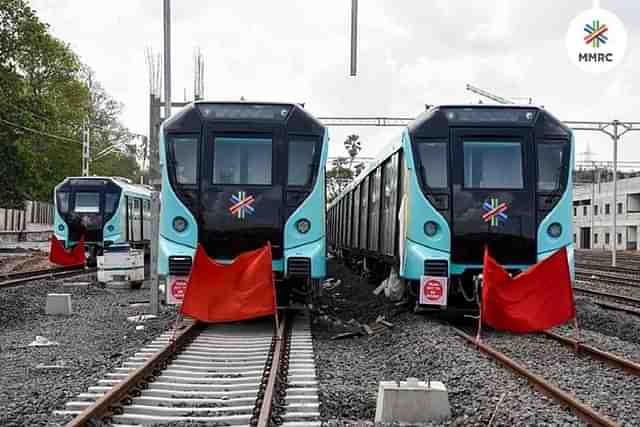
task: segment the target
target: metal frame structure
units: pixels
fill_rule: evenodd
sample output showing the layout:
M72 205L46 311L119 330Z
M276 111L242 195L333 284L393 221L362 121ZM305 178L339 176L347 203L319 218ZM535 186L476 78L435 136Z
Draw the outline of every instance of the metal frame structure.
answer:
M617 120L611 121L564 121L563 123L572 129L578 131L597 131L610 136L613 141L613 204L614 208L613 213L613 225L612 266L616 267L617 239L617 190L618 144L621 137L628 132L640 130L640 122L624 122ZM406 126L414 119L405 117L386 117L382 116L376 117L334 117L319 117L320 121L327 126L382 127L402 127ZM510 101L467 84L467 89L486 96L495 101L504 104L514 104Z

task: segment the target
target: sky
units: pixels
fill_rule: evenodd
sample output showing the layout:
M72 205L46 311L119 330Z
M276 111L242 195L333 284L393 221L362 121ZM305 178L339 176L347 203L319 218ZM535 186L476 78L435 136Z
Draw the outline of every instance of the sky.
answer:
M172 90L174 102L193 99L194 50L201 49L205 64L205 100L249 100L303 102L314 116L417 116L429 104L477 103L480 97L465 90L467 83L521 102L529 97L563 120L640 121L640 60L636 46L640 40L640 3L636 0L600 0L600 6L613 12L624 22L628 35L625 59L612 71L596 75L579 70L569 58L564 41L571 19L594 4L592 0L480 0L359 0L358 75L349 77L350 27L350 0L236 0L232 1L176 0L172 2ZM68 43L86 65L90 66L111 96L125 105L121 119L132 132L147 134L149 125L149 88L145 49L162 52L162 0L31 0L31 4L41 19L49 24L52 34ZM361 155L372 156L401 132L401 128L361 128L331 127L330 156L347 155L342 144L348 134L359 134L364 146ZM597 159L612 159L611 138L596 132L579 132L576 136L576 153L584 153L588 145ZM631 132L621 138L619 159L640 161L640 132Z

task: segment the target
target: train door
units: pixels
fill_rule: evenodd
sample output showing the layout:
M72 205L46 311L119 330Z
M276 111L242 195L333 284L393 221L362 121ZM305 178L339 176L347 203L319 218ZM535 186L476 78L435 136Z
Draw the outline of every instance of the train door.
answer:
M283 254L284 198L284 184L286 177L286 146L284 130L271 126L255 127L250 131L239 132L220 125L206 134L202 156L201 193L199 239L209 256L218 259L232 259L243 252L256 249L270 241L274 259L281 259Z
M452 261L459 263L477 264L482 263L484 248L488 246L492 254L502 264L528 264L536 262L536 241L535 168L528 165L535 165L532 135L530 129L516 128L459 128L452 130L451 140L452 162L452 186L453 190L452 211Z

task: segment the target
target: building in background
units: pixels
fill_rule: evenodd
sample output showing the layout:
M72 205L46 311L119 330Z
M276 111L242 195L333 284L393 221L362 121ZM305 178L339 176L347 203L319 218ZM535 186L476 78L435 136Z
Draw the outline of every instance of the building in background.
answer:
M621 250L638 250L638 229L640 225L640 176L618 180L617 199L614 204L612 197L613 189L613 182L602 182L598 179L594 183L583 184L574 188L573 203L573 240L576 248L583 249L610 250L613 244L613 239L617 239L617 248ZM614 237L612 230L613 214L615 208L617 215L617 229Z

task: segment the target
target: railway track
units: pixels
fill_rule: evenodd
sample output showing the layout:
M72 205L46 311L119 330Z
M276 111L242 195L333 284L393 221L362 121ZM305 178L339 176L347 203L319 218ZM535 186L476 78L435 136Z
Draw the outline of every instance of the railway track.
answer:
M640 305L640 298L633 297L628 295L624 295L619 293L614 293L595 289L586 287L583 285L591 286L594 282L581 280L576 280L573 289L576 291L587 294L592 296L596 296L610 299L619 303L622 303L634 305Z
M482 352L488 355L502 365L508 368L518 375L523 377L535 388L556 401L563 406L570 408L578 417L589 425L614 427L618 424L592 407L576 398L573 394L563 390L541 376L533 372L520 363L493 347L481 341L476 341L475 337L458 328L451 326L456 333ZM632 375L640 377L640 365L631 361L563 336L550 332L544 332L545 336L573 349L577 354L584 354L623 370Z
M320 426L319 402L309 320L308 315L288 313L276 331L271 320L263 320L211 325L190 322L173 339L169 331L142 349L120 367L66 405L65 409L55 414L76 417L66 425L70 427L86 426L97 420L118 426L158 425L177 422L202 422L213 425L270 426L276 424L287 426Z
M25 272L7 273L0 274L0 289L24 284L36 280L53 279L57 279L95 272L97 268L86 268L83 266L78 267L60 267L48 269L29 271Z

